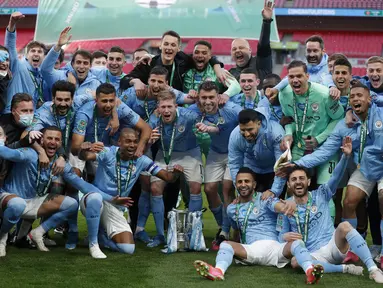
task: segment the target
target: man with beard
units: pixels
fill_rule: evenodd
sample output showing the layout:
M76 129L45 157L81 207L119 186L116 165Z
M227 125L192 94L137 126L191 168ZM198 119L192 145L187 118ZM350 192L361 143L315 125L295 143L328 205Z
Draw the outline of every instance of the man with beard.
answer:
M256 88L259 86L260 82L255 71L250 68L244 68L241 72L239 79L240 86L242 91L243 92L239 94L232 97L228 100L240 106L244 109L254 109L258 107L258 104L262 98L261 92Z
M285 133L282 127L276 121L270 121L264 108L258 108L254 110L247 109L240 112L238 116L239 126L234 129L230 136L229 145L228 163L232 179L235 179L239 169L244 166L251 168L256 173L257 181L257 191L264 192L262 199L266 199L271 196L280 196L284 186L285 180L275 175L274 170L274 165L276 161L282 154L280 147L281 141Z
M4 146L0 146L0 152L1 158L14 162L14 166L1 191L0 198L0 207L3 216L3 220L0 231L0 257L6 256L6 242L9 230L22 218L28 219L47 218L39 226L31 231L28 236L36 245L40 251L49 251L46 247L43 241L43 235L47 232L78 212L78 202L72 198L61 195L49 194L50 185L56 176L52 175L52 166L57 156L57 151L61 144L61 130L56 127L49 127L44 130L41 144L49 158L50 163L48 168L44 169L38 165L38 153L31 148L11 149ZM72 170L70 165L66 164L64 171L62 175L65 180L78 189L82 190L85 194L89 192L96 192L103 193L96 188L78 177Z
M202 210L201 180L202 168L202 163L200 151L193 131L198 115L187 108L177 107L175 94L168 90L162 90L158 96L158 116L153 113L150 117L149 123L153 130L149 144L153 144L160 139L160 148L156 158L160 168L170 171L174 165L181 165L184 169L184 176L189 185L190 193L190 200L188 204L189 211L193 212ZM155 247L165 242L164 233L164 208L163 193L166 183L159 178L152 176L150 180L152 197L146 192L142 191L139 206L139 213L136 233L141 235L135 235L145 242L149 238L144 228L151 208L155 222L157 231L157 235L149 242L148 247ZM216 130L214 126L210 129Z
M369 89L359 81L352 84L349 97L350 101L349 104L352 108L354 115L358 118L358 122L354 126L350 128L346 125L345 119L341 120L336 126L325 142L316 150L311 154L294 161L294 165L310 168L327 162L332 156L337 154L342 143L343 137L350 136L353 142L354 158L354 165L358 167L353 172L348 180L346 193L343 202L343 221L350 223L352 227L356 228L358 223L356 216L356 209L359 203L363 201L366 196L370 196L380 176L375 169L372 169L369 163L371 157L365 156L364 152L366 148L377 146L383 147L382 129L383 109L372 103L369 94ZM383 202L380 199L381 212ZM382 186L380 180L379 182L379 190ZM334 72L339 68L335 65Z
M100 82L90 71L92 56L90 52L85 50L77 50L73 55L71 62L67 64L66 69L60 70L54 69L54 65L60 54L61 48L71 39L71 35L67 35L72 28L66 26L60 34L57 44L50 50L41 66L41 72L48 86L50 87L59 80L67 80L71 82L73 80L76 87L76 91L74 97L76 108L77 109L94 97L96 89L100 84Z
M274 4L273 2L265 0L265 4L262 13L263 21L261 33L258 44L257 51L257 56L252 57L251 54L252 53L249 42L245 39L240 38L234 39L231 45L231 56L236 65L237 66L232 68L228 71L238 80L242 69L249 68L254 71L255 71L261 81L263 81L264 77L272 72L272 54L270 44L270 38L271 26ZM263 88L260 84L258 88Z
M343 154L328 183L322 185L317 189L313 191L307 191L310 184L310 178L307 171L303 168L298 166L291 169L288 175L287 185L293 194L292 200L297 203L297 209L293 216L283 216L283 222L282 235L287 232L292 232L294 233L283 237L287 240L295 239L295 235L300 235L305 243L308 250L313 258L324 263L325 272L344 272L344 268L340 265L331 265L331 267L326 267L326 263L333 264L341 264L350 248L362 261L368 268L370 279L372 279L377 283L383 283L383 274L381 270L377 268L372 258L366 242L348 221L340 223L335 230L329 211L329 202L335 193L343 174L352 155L353 139L348 136L343 139L342 150ZM330 269L335 269L340 271L333 271Z
M38 107L44 103L43 94L44 96L44 89L48 89L49 85L43 81L43 76L39 67L43 61L45 56L44 54L45 46L44 44L36 41L29 42L25 50L27 51L26 58L19 60L16 45L16 23L25 17L24 15L19 12L13 12L11 15L6 31L5 46L9 49L10 68L12 76L7 93L7 99L4 113L10 113L12 97L17 93L25 93L32 95L34 107Z
M135 67L136 67L140 59L144 57L147 54L149 54L148 50L147 50L144 48L139 48L135 50L132 55L132 66Z
M285 116L293 117L294 122L285 126L286 134L281 144L282 151L292 147L292 155L293 161L297 160L306 154L311 153L326 140L340 119L343 118L344 110L338 101L332 99L329 95L329 90L325 86L309 81L309 76L306 65L303 61L293 60L288 67L288 72L289 86L279 92L279 100L281 104L282 110ZM333 155L332 159L318 167L316 184L323 184L327 182L329 178L337 160L337 155Z
M109 83L104 83L97 87L96 94L96 100L86 103L77 111L73 130L71 151L74 156L77 156L83 142L88 142L92 143L92 151L98 153L106 146L111 146L115 140L109 134L110 127L109 129L108 123L116 104L116 92L114 86ZM117 113L121 128L130 127L135 127L141 134L141 138L136 152L136 156L139 157L142 155L151 134L151 129L140 117L125 104L121 103L117 108ZM73 166L81 171L84 169L85 163L82 161ZM114 138L118 137L116 134Z
M278 233L275 228L277 223L277 213L282 213L290 215L294 213L295 205L289 201L284 202L271 198L266 201L261 201L261 193L256 190L258 179L250 168L246 167L241 167L236 177L236 181L235 185L238 192L238 203L233 203L228 206L228 214L232 226L236 233L237 237L236 242L232 241L226 241L222 243L217 254L215 267L203 261L198 260L194 262L194 266L200 275L210 280L224 280L224 274L233 261L234 256L245 264L269 266L274 266L280 268L286 266L294 254L301 267L306 271L306 284L314 284L319 281L323 273L323 267L318 264L314 265L310 255L303 243L299 238L288 243L278 243Z
M192 57L180 51L181 47L181 39L178 33L171 31L167 31L162 36L160 48L162 54L146 59L150 63L143 65L137 65L124 79L125 84L121 84L121 88L124 90L134 85L138 94L144 94L146 89L146 84L148 80L151 69L158 65L163 66L168 70L168 74L167 78L170 86L180 91L183 91L183 76L189 69L194 68L195 63ZM220 81L224 80L223 69L221 69L221 63L214 57L208 62L213 66L215 73Z
M122 70L126 62L125 55L125 51L121 48L117 46L113 46L109 51L107 57L107 66L99 67L92 67L91 71L94 76L102 83L111 83L115 88L117 92L117 96L121 95L120 84L120 79L126 75Z
M218 250L218 247L222 241L229 238L230 224L226 212L226 208L231 202L234 196L234 191L232 190L233 184L228 165L228 144L230 134L238 124L238 115L241 110L241 107L231 102L227 102L222 108L218 106L218 87L213 81L206 81L200 85L198 93L199 100L199 104L194 104L188 108L192 111L198 114L199 123L196 124L197 134L209 134L211 141L209 154L206 160L206 165L204 173L204 189L211 210L219 227L219 231L213 243L213 249ZM220 182L222 182L223 203L219 195L218 190Z
M216 75L214 70L209 62L211 58L211 51L212 47L210 43L204 40L200 40L195 43L193 53L193 59L195 63L195 67L187 71L184 77L184 87L183 91L188 94L190 90L198 91L200 84L206 81L211 81L215 82L218 86L220 91L218 92L231 97L235 95L240 92L238 82L234 79L227 78L228 89L225 92L225 87L219 81Z
M91 143L83 143L81 147L80 158L86 160L95 161L97 160L99 164L97 169L95 181L93 183L96 187L112 197L129 197L131 191L141 172L145 171L167 182L173 181L182 173L183 169L180 165L175 165L172 172L162 169L158 166L149 158L144 155L140 157L135 157L136 150L138 146L139 138L138 132L130 128L124 128L121 132L117 146L105 148L99 153L92 152ZM131 229L124 216L121 208L103 200L100 194L92 193L81 199L81 208L82 212L86 217L88 228L90 253L93 258L107 258L100 249L96 252L94 247L98 247L98 240L103 246L118 252L130 254L134 253L135 246ZM103 232L99 233L99 228L100 224L106 233Z
M103 68L107 66L107 59L108 57L106 53L102 51L94 51L92 55L92 60L91 67L94 68Z
M141 96L137 95L135 87L131 87L124 91L123 91L121 96L119 96L120 100L128 106L140 116L143 120L148 121L151 115L157 107L157 97L161 91L168 89L176 94L176 104L179 105L187 104L191 104L195 103L194 97L189 97L188 94L185 94L173 88L168 86L167 76L168 72L166 68L162 66L155 66L151 71L149 76L148 83L148 88L145 95Z
M264 78L263 83L263 89L262 94L265 95L260 101L258 106L261 107L265 107L265 108L270 116L270 119L275 121L281 124L283 127L288 124L292 122L291 121L287 122L286 120L281 118L286 118L288 117L283 117L283 113L280 104L279 100L278 95L268 98L265 94L266 90L275 86L282 81L279 75L275 74L269 74Z
M313 35L306 40L306 51L307 69L309 76L309 80L312 82L322 84L330 89L329 94L333 99L338 100L340 96L340 91L336 87L336 86L333 82L331 75L329 71L327 62L328 56L325 52L324 47L324 42L322 38L317 35ZM289 82L287 76L275 87L269 90L270 96L275 96L278 92L282 90L287 86Z

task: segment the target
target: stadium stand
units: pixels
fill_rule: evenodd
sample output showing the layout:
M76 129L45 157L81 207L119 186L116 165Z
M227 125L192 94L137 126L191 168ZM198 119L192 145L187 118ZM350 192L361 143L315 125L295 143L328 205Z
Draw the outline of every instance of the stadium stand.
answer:
M341 31L333 32L328 32L307 31L303 32L293 32L293 41L298 41L304 43L306 39L312 35L317 34L322 36L325 42L325 47L328 54L335 53L340 51L349 57L368 57L372 55L381 55L382 51L383 43L383 33L355 32L339 32Z
M0 6L3 7L37 7L38 5L38 0L6 0L4 1L0 1Z
M307 8L335 8L356 9L377 9L379 10L383 9L383 1L379 0L294 0L294 7ZM277 7L282 7L281 5ZM280 2L282 1L277 1Z
M84 49L88 50L92 52L98 50L107 51L113 46L119 46L124 49L126 53L132 53L136 49L142 46L142 44L147 40L141 39L116 39L112 40L92 41L81 41L73 42L68 45L65 50L68 53L73 53L79 49Z

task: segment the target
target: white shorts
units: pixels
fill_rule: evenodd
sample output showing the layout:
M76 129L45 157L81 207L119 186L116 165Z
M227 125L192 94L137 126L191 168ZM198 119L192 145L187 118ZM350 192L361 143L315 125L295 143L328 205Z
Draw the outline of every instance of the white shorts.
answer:
M181 165L184 169L184 175L187 182L193 182L202 183L202 163L200 149L196 148L186 152L172 152L171 159L169 164L170 168L176 164ZM164 170L168 169L163 157L162 151L159 151L156 158L159 161L156 161L157 166ZM160 178L153 176L151 178L151 182L162 181Z
M42 197L37 197L30 199L24 199L26 203L26 206L21 216L21 218L26 219L36 219L38 218L37 214L40 207L44 202L48 195L48 194ZM3 205L3 202L6 197L11 195L15 195L16 194L6 193L8 192L4 192L0 194L0 210ZM20 198L22 197L16 196Z
M123 232L133 233L127 220L124 216L124 212L120 210L110 203L104 200L101 208L100 219L100 225L105 229L109 239L113 238L114 236ZM86 211L85 202L86 196L83 196L80 202L80 208L83 215L86 216Z
M376 184L376 182L372 182L365 178L363 174L361 173L359 169L356 169L350 178L347 185L351 185L356 187L360 189L364 192L365 192L368 197L370 196ZM379 188L379 187L383 188L383 179L378 180L378 190Z
M283 250L286 243L280 243L274 240L260 240L254 242L250 245L242 244L247 253L247 257L246 262L255 265L269 266L273 266L281 268L287 265L291 261L283 256Z
M338 189L347 187L348 182L352 174L353 174L357 167L354 161L349 161L345 172L338 186Z
M75 168L79 169L82 173L83 172L86 165L87 165L87 168L88 174L93 175L95 175L97 169L98 163L97 161L85 161L78 158L80 157L76 156L74 156L71 152L69 155L69 162L72 167Z
M336 245L335 240L335 230L334 232L331 239L326 245L315 251L311 253L311 256L315 259L319 261L325 262L333 264L341 264L346 257L347 253L345 254L341 253L341 252Z
M219 182L223 180L227 180L232 181L228 164L228 154L219 154L212 150L210 150L209 154L206 160L206 166L204 170L204 183L210 183Z

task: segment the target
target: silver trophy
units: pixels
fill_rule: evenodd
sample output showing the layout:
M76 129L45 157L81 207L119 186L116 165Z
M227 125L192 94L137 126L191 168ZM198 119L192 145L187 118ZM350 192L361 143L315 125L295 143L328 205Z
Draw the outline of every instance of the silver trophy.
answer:
M190 238L189 240L189 235L191 228L191 223L189 223L188 219L189 211L187 210L181 210L173 209L174 212L176 212L176 217L177 237L177 241L178 251L187 251L189 248L189 244Z

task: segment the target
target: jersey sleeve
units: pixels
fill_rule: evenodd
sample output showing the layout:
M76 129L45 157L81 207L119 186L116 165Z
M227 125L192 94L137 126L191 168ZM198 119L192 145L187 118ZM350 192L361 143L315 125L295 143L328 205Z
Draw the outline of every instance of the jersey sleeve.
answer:
M122 120L126 120L123 122L129 126L133 127L136 126L140 118L140 116L124 103L121 103L119 107L118 106L118 111L119 119Z
M0 158L2 158L8 160L12 162L31 162L35 160L37 160L37 156L36 152L32 149L30 148L26 148L12 149L5 146L0 146Z
M27 127L26 130L29 131L39 131L43 129L44 128L43 119L42 121L43 114L42 116L42 111L39 111L42 107L36 111L34 115L33 122L32 120L32 125Z
M109 156L111 149L108 147L104 147L103 150L98 153L96 153L96 160L100 163L101 163L108 160L109 159L108 155Z
M142 166L146 168L143 170L149 173L153 176L155 176L160 172L158 171L162 170L158 165L153 162L150 158L144 155L140 157L143 157L144 165Z
M87 126L90 120L88 115L86 112L86 107L83 106L76 114L76 116L73 131L74 134L78 134L84 136L85 136L86 132Z
M227 216L228 216L231 227L235 230L239 230L239 228L236 221L235 220L235 205L233 204L229 204L227 208Z
M291 230L289 219L288 216L284 215L283 216L279 215L278 216L279 219L281 216L282 220L281 218L282 223L279 224L279 226L277 222L277 228L276 226L277 231L280 230L278 238L279 242L285 242L285 240L283 238L284 234L292 231Z
M229 139L228 152L228 163L232 179L235 179L239 169L244 165L244 159L245 149L242 149L240 141L239 129L237 126L232 132Z

